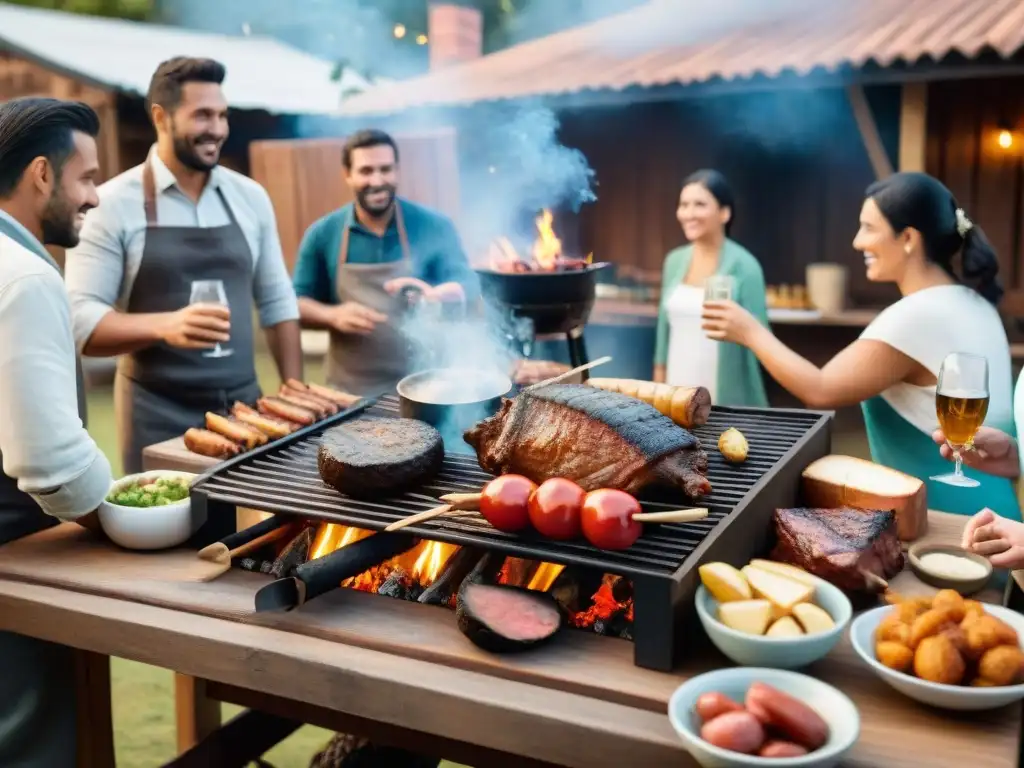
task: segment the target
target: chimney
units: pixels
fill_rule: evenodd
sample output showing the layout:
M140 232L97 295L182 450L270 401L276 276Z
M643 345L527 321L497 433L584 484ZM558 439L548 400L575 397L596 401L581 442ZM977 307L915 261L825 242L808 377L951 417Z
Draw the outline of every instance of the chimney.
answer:
M451 3L437 3L431 2L428 7L429 64L431 70L440 69L444 67L478 58L482 55L483 39L483 18L480 10Z

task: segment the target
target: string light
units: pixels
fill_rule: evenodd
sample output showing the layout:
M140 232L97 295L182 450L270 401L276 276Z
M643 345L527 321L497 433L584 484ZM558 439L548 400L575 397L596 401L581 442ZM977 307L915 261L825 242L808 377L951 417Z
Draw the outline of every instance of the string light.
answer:
M998 135L998 143L1001 148L1005 150L1010 149L1014 142L1014 138L1012 132L1006 129L1001 129Z
M428 37L424 34L417 35L416 41L418 45L425 45L428 41Z
M399 23L394 26L393 30L393 34L396 39L401 39L405 37L407 31L405 25Z

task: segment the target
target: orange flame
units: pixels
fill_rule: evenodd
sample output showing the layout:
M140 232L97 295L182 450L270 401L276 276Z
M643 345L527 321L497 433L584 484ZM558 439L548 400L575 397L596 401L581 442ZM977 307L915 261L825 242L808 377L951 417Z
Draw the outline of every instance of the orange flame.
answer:
M548 591L553 585L558 576L565 569L564 565L548 563L540 563L540 565L527 585L528 589L544 592Z
M553 227L553 217L549 209L544 209L536 221L538 237L533 244L532 255L539 268L543 270L551 270L555 269L562 252L562 245L560 240L555 234Z

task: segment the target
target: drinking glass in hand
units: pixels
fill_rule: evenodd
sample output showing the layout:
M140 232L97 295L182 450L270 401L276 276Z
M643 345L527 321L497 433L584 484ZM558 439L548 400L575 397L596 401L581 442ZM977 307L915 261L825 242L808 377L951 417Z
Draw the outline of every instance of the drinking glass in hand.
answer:
M730 275L723 275L713 274L708 277L705 282L704 301L729 301L733 299L734 283L734 278Z
M936 481L960 487L977 487L980 482L963 474L962 453L973 449L973 440L987 414L989 402L987 359L983 357L964 353L953 353L946 357L940 369L936 391L936 405L939 424L953 453L955 464L954 472L932 477Z
M227 307L229 306L222 280L198 280L191 283L191 289L190 304L204 303L221 305ZM218 358L226 357L233 354L233 350L228 348L222 348L218 341L212 350L207 350L202 353L205 357Z

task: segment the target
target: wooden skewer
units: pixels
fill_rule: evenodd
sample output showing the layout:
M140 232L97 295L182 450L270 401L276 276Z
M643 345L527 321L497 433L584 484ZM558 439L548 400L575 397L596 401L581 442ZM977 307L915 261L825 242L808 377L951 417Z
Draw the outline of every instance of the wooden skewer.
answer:
M451 512L454 508L449 504L444 505L409 516L393 523L387 526L384 530L388 532L396 531L411 525L436 518Z
M527 392L552 384L556 383L572 376L577 373L588 370L611 361L612 356L605 356L594 361L577 367L558 375L526 387L523 391Z
M706 508L691 508L687 509L646 513L639 513L632 516L633 521L648 523L686 523L698 521L707 518L710 511Z
M889 590L889 583L884 579L876 574L865 569L861 569L860 572L865 579L868 585L876 588L880 591L885 592Z
M479 510L482 499L482 493L452 493L441 496L440 500L449 505L455 510Z
M255 551L267 544L294 534L299 526L295 524L288 524L272 530L248 542L230 550L221 542L216 542L198 551L198 558L215 563L229 563L233 559Z

